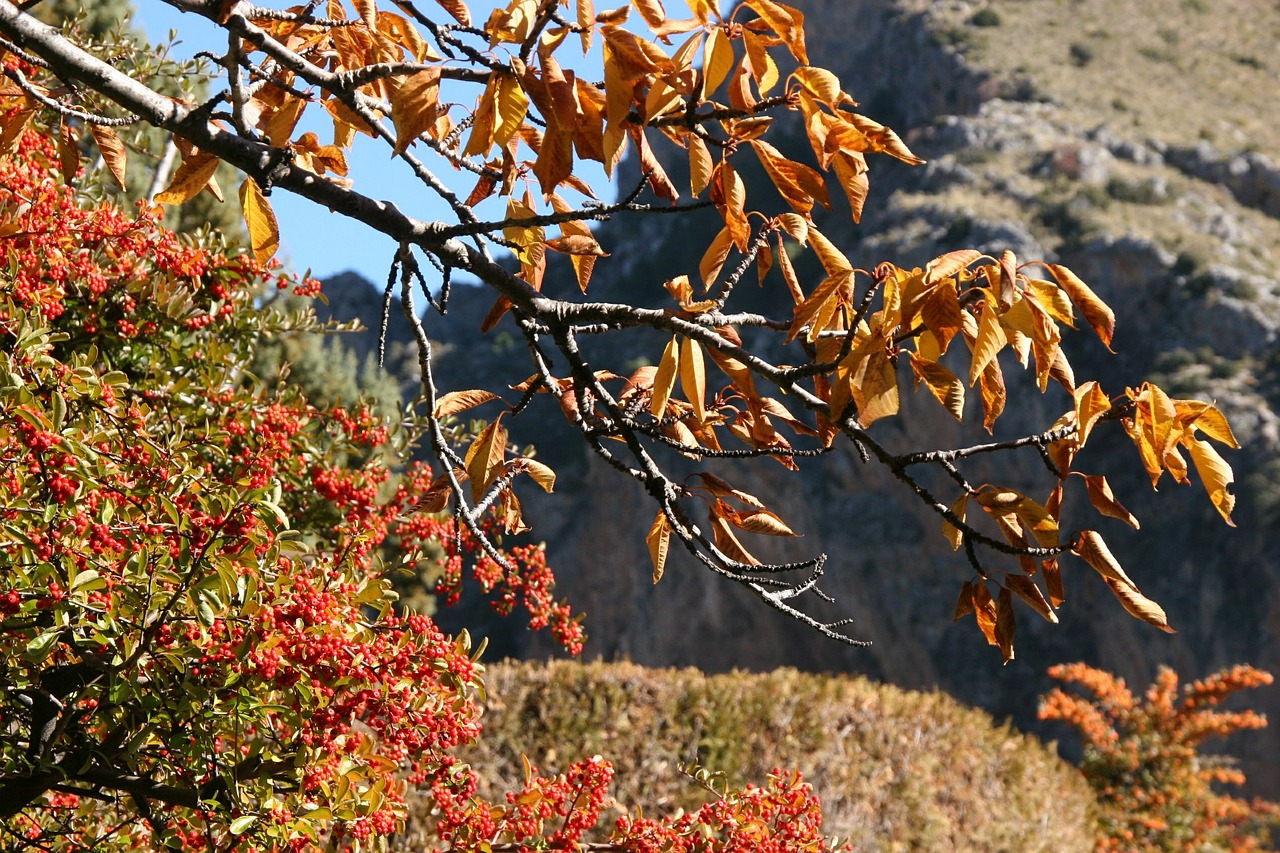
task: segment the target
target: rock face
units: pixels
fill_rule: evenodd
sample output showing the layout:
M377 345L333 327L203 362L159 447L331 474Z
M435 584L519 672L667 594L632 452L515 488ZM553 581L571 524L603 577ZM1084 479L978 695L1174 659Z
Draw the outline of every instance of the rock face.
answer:
M588 654L654 665L765 669L778 666L859 673L913 688L934 686L1034 730L1035 697L1049 686L1043 670L1059 661L1084 660L1143 684L1165 663L1191 679L1236 661L1280 670L1280 355L1280 289L1274 272L1280 237L1280 172L1265 153L1186 143L1182 127L1122 121L1117 104L1142 95L1098 89L1073 102L1064 79L1088 54L1087 38L1067 49L1051 31L1019 30L1045 2L936 4L903 0L806 0L811 56L838 71L866 113L895 127L930 164L913 170L873 159L871 196L860 227L839 210L819 225L862 267L887 259L909 266L962 246L1066 263L1113 306L1119 320L1113 357L1085 330L1071 336L1069 355L1079 375L1097 376L1112 393L1152 378L1174 396L1213 399L1228 415L1246 449L1228 456L1237 473L1237 529L1224 526L1199 488L1163 484L1154 495L1128 440L1116 428L1079 467L1108 472L1117 495L1143 522L1140 532L1083 514L1065 525L1099 527L1137 584L1164 606L1179 634L1170 637L1128 617L1091 572L1066 565L1068 600L1055 627L1019 614L1018 658L1004 668L970 623L951 624L953 598L969 572L909 494L851 454L802 466L799 476L778 468L724 469L726 477L768 500L804 538L798 553L829 553L828 588L870 649L836 646L685 560L673 562L661 584L653 586L643 538L653 514L646 497L568 439L548 441L546 452L561 472L557 495L530 508L537 536L545 538L565 596L588 616ZM663 218L608 223L599 236L612 257L597 267L593 297L662 300L661 280L693 269L715 226L713 213L701 231ZM958 430L932 401L906 394L904 433L877 425L889 446L932 448L970 443L981 436ZM1234 743L1255 792L1280 797L1280 768L1264 757L1280 755L1280 725ZM455 335L442 363L475 377L506 362L505 338ZM1028 396L1001 421L1011 435L1041 430L1069 407L1064 395ZM1015 485L1042 470L1034 454L988 470L968 469L971 481ZM1047 60L1010 69L999 62L1001 39L1041 39ZM496 633L495 649L519 656L546 656L551 645L540 635ZM1244 27L1280 30L1280 9L1257 1ZM1256 693L1253 704L1280 719L1280 688ZM490 297L461 293L458 314L479 316ZM1075 4L1103 20L1091 32L1125 27L1094 3ZM1192 4L1151 0L1149 14L1184 14ZM655 360L652 342L635 341L636 352Z

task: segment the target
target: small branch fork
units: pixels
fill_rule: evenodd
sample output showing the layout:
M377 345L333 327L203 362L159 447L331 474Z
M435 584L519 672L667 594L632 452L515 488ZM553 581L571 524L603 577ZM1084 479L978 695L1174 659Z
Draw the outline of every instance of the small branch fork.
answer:
M606 302L576 302L547 296L494 260L486 245L503 242L502 229L602 220L612 216L691 211L708 203L662 206L639 202L643 184L617 204L586 204L575 210L519 220L483 221L408 149L397 155L421 183L446 202L456 218L453 223L415 219L394 206L300 167L245 127L229 129L213 116L210 103L196 109L175 102L90 55L7 0L0 0L0 35L8 46L68 83L93 90L139 120L167 130L258 179L361 222L399 244L388 280L382 325L390 313L392 288L399 284L403 312L417 342L420 377L427 411L434 410L437 398L430 339L414 304L415 281L440 314L446 312L450 277L455 271L469 274L508 301L538 378L512 414L521 412L537 389L573 396L571 422L594 453L607 464L638 483L654 501L674 536L707 569L750 590L768 605L831 638L854 646L867 644L846 632L847 620L825 621L808 613L809 601L832 602L821 588L828 562L825 554L798 562L752 565L727 556L688 514L693 495L665 470L650 448L671 447L696 458L804 458L827 453L825 446L714 451L674 442L634 396L616 395L601 380L578 345L581 336L639 328L684 337L742 364L756 382L773 386L800 411L829 418L865 461L883 465L925 506L959 530L971 564L981 574L979 548L1017 557L1050 558L1062 549L1014 546L985 534L958 517L926 487L922 472L931 470L968 493L973 491L958 465L977 455L1031 448L1037 450L1053 472L1046 446L1070 434L1069 428L963 448L894 454L858 426L855 411L835 412L805 384L829 366L787 367L768 361L720 329L751 326L761 334L785 335L791 324L787 319L723 311L734 289L770 236L770 225L758 229L746 256L716 293L713 310L695 314ZM248 19L262 10L234 12L225 23L232 49L220 64L231 73L230 90L216 99L230 101L237 126L248 88L263 83L264 67L243 63L242 44L262 50L277 69L291 71L302 84L335 94L387 145L395 148L395 135L377 114L390 115L390 106L357 90L357 85L412 69L402 63L338 75L291 50ZM496 488L474 502L455 472L463 465L438 419L428 418L427 443L450 484L460 525L475 536L485 554L507 570L511 567L483 529L482 517L497 495ZM480 83L503 65L458 37L484 35L468 28L436 23L410 2L397 4L430 32L442 52L471 65L471 71L448 70L451 79ZM432 299L414 254L421 253L443 276L439 300ZM694 125L732 115L717 110L662 118L660 123ZM456 139L428 147L453 168L468 161L456 152ZM196 0L166 0L174 8L212 18L214 4ZM866 313L879 282L873 281L848 325L854 327ZM568 370L567 379L553 373L553 358ZM348 22L307 20L321 26L346 26ZM723 402L719 413L732 418L732 407ZM539 28L552 21L549 12L539 16ZM755 110L786 106L785 98Z

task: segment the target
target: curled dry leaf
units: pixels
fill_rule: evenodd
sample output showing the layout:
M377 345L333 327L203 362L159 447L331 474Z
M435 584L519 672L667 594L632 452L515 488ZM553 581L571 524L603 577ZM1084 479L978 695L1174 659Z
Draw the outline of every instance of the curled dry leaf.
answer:
M1166 613L1160 605L1141 594L1134 586L1112 578L1106 578L1106 582L1113 593L1129 613L1139 619L1153 625L1170 634L1178 633L1169 625Z
M1095 531L1086 530L1081 532L1072 545L1071 552L1085 561L1105 579L1116 581L1136 589L1136 586L1124 571L1107 546L1101 535Z

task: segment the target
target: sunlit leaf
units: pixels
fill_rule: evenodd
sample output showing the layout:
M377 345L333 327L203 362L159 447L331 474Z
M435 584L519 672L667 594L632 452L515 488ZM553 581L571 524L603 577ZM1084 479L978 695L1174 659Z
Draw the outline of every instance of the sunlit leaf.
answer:
M1083 475L1086 482L1086 487L1091 504L1100 514L1122 520L1135 529L1140 527L1138 519L1129 512L1115 497L1106 477L1101 475Z
M1165 611L1155 602L1147 598L1132 585L1112 578L1106 578L1106 583L1113 593L1129 613L1139 619L1153 625L1170 634L1178 633L1169 624Z
M1232 469L1212 445L1205 441L1189 438L1184 443L1190 454L1197 472L1212 503L1229 526L1236 526L1230 517L1235 504L1235 497L1229 489L1234 480Z
M466 390L449 392L439 397L431 415L436 418L442 418L454 415L491 401L501 399L498 395L485 390Z
M1114 313L1091 289L1070 270L1064 266L1056 264L1049 264L1048 269L1055 280L1079 309L1106 347L1110 350L1115 327Z
M249 234L251 248L257 261L262 264L266 263L278 252L280 239L278 222L270 205L256 182L253 178L246 178L240 188L240 201Z
M653 567L652 579L655 585L660 581L664 573L670 542L670 526L665 512L660 511L655 518L650 530L646 536L646 540Z
M1095 531L1086 530L1080 533L1071 547L1071 552L1085 561L1105 579L1117 581L1132 587L1137 587L1122 568L1111 552L1100 534Z
M653 416L659 418L664 416L667 403L673 390L676 379L679 373L679 359L680 349L678 339L673 337L666 347L654 378L650 411Z
M692 404L694 416L699 423L706 419L705 405L706 385L705 368L702 349L699 343L691 337L682 338L679 360L679 368L681 387L688 402Z

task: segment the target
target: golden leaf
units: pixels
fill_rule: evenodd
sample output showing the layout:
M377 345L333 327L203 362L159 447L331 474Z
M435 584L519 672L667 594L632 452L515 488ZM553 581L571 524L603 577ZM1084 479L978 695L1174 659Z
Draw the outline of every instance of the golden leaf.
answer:
M266 264L279 249L279 229L276 216L255 180L247 177L240 188L240 200L249 234L250 244L255 257L260 264Z
M633 5L651 29L660 27L666 19L666 13L660 0L631 0Z
M679 371L679 349L678 338L673 337L666 347L654 378L650 408L651 414L658 419L663 417Z
M405 151L413 141L435 125L439 91L440 67L432 67L415 73L407 78L391 95L391 117L396 129L396 140L393 154L398 155Z
M1228 490L1234 479L1232 469L1216 450L1207 442L1193 438L1189 438L1183 442L1190 454L1197 472L1212 503L1228 525L1235 527L1231 515L1235 502L1235 496Z
M912 352L910 358L912 368L917 380L923 382L931 393L957 421L962 420L965 395L964 384L947 368L940 364L924 360Z
M750 239L751 229L744 210L746 195L745 183L727 160L723 160L716 167L712 185L712 197L720 211L733 242L740 252L746 253Z
M189 156L184 154L182 163L176 172L169 186L155 197L155 202L162 204L182 204L193 198L209 185L220 160L215 156L202 151L193 151Z
M1006 333L1000 321L995 301L991 297L990 291L986 289L986 300L979 321L978 335L973 347L969 384L971 388L989 367L999 370L997 355L1009 343Z
M126 171L126 149L113 129L109 127L90 124L89 128L102 156L104 162L116 183L121 189L125 189Z
M1055 280L1066 293L1074 305L1080 309L1086 320L1110 352L1115 325L1114 313L1088 286L1066 267L1058 264L1049 264L1048 269Z
M526 473L547 493L553 493L556 475L553 469L540 461L529 457L522 457L512 461L511 466L516 472Z
M500 146L505 146L523 123L530 100L516 77L503 74L496 76L495 103L497 121L493 134L493 141ZM555 187L544 187L544 191L550 192Z
M781 232L777 236L777 254L778 264L793 300L797 305L804 301L804 296L800 286L799 280L790 259L789 254L783 244Z
M716 236L701 259L699 267L700 276L704 285L704 291L709 290L712 284L718 276L726 261L732 244L732 240L729 230L726 226Z
M576 22L580 30L579 35L584 56L589 52L594 34L595 12L593 0L576 0Z
M704 47L704 97L709 98L722 84L734 67L734 51L728 38L721 28L715 28L707 37Z
M670 526L665 512L659 511L645 539L647 543L653 566L653 583L657 584L661 579L664 573L666 560L668 555L670 539Z
M932 285L952 276L966 268L975 261L982 257L982 253L971 249L964 249L950 252L936 258L926 265L924 281L925 285Z
M804 16L798 9L770 0L747 0L747 6L757 13L784 42L794 57L803 65L809 65L804 35Z
M993 361L982 374L979 381L979 388L983 405L984 419L984 427L989 433L993 432L994 423L1003 412L1006 404L1007 394L1003 375L997 362Z
M710 508L710 523L716 547L730 560L740 563L753 566L760 565L760 561L744 548L735 535L729 522L721 513L726 512L732 513L734 511L722 502L718 502Z
M870 426L876 420L897 414L899 410L899 396L896 370L884 347L877 342L872 344L866 356L852 376L851 391L858 408L858 421L864 428Z
M820 174L811 168L787 159L773 146L762 140L751 140L751 145L777 190L792 209L804 217L808 217L815 201L830 209L826 188Z
M853 273L853 268L847 257L815 228L810 226L807 233L809 243L817 254L828 275L833 276L843 273Z
M1111 409L1111 402L1096 381L1089 381L1078 387L1073 395L1075 404L1076 426L1075 444L1082 448L1095 425L1102 416Z
M864 159L860 153L852 153L841 150L834 153L833 161L836 177L851 206L852 219L859 223L869 190L868 170Z
M737 513L729 520L736 526L745 531L765 535L794 537L799 536L775 514L767 510L762 509L749 512Z
M701 194L710 183L714 165L709 149L705 141L695 133L690 136L689 145L690 178L691 194L696 197Z
M1178 421L1187 428L1202 431L1205 435L1234 449L1238 449L1240 446L1225 416L1216 406L1197 400L1174 400Z
M803 66L792 72L792 77L814 96L818 100L830 106L834 109L848 99L847 94L842 91L838 77L827 69L811 66Z
M705 366L701 347L697 341L686 336L681 342L679 365L681 387L686 398L692 404L694 416L700 424L706 417L705 405L706 385Z
M462 0L436 0L436 2L460 24L465 27L470 27L472 24L472 19L467 6Z

